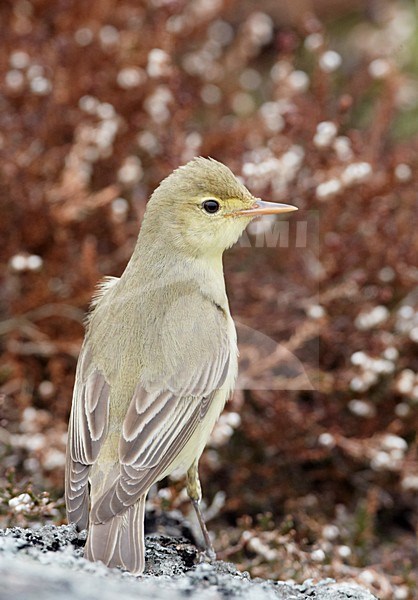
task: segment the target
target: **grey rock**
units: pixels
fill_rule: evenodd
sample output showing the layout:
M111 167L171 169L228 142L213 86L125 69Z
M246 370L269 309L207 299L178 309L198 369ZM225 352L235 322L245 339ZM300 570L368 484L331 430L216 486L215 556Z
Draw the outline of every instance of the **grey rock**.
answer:
M192 600L218 600L240 598L244 600L376 600L375 596L359 586L337 583L330 579L314 584L310 581L297 585L291 583L257 579L251 579L247 573L240 572L231 564L220 561L212 563L202 562L197 548L186 539L159 535L147 536L146 547L147 569L142 577L135 577L118 569L110 569L100 563L92 563L81 557L85 539L85 532L78 533L73 526L55 526L49 525L36 529L11 528L0 532L0 600L91 600L112 600L116 597L122 597L126 600L180 600L186 597Z

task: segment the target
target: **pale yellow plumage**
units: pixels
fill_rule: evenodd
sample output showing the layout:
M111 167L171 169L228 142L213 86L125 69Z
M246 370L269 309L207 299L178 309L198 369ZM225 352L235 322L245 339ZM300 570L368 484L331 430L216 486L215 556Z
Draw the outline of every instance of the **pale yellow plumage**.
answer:
M69 430L66 473L66 498L68 518L80 528L89 527L86 555L90 560L101 560L110 566L120 566L138 575L144 569L144 546L143 523L146 494L151 486L177 468L189 469L189 494L197 504L200 492L197 476L197 463L213 427L234 385L237 372L237 354L235 329L229 310L222 268L222 252L235 242L251 219L261 213L293 210L287 205L265 205L253 197L225 166L210 159L199 158L177 170L160 184L150 199L133 256L120 279L110 278L102 285L94 302L77 368Z

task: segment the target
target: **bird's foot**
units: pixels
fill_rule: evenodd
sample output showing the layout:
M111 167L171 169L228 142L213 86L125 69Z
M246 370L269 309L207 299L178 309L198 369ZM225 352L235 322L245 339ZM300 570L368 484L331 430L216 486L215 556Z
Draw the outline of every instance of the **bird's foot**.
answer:
M216 561L217 559L215 551L212 549L214 548L210 549L200 550L198 554L199 559L199 563L207 563L211 564L211 563Z

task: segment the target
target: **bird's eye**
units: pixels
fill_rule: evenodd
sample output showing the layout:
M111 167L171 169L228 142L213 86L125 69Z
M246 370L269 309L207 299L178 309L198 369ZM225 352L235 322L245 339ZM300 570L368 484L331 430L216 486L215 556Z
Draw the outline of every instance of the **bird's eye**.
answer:
M207 199L209 200L205 200L202 204L202 207L207 213L212 214L216 213L219 209L220 205L218 201L214 199Z

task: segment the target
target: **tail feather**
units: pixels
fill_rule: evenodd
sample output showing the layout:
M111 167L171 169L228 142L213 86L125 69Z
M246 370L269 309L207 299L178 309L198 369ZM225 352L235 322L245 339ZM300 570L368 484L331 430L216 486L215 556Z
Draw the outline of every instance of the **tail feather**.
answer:
M142 574L145 564L144 524L145 502L145 496L132 506L123 513L114 517L104 523L90 523L89 531L85 549L85 557L92 561L101 561L109 567L120 567L136 575Z

